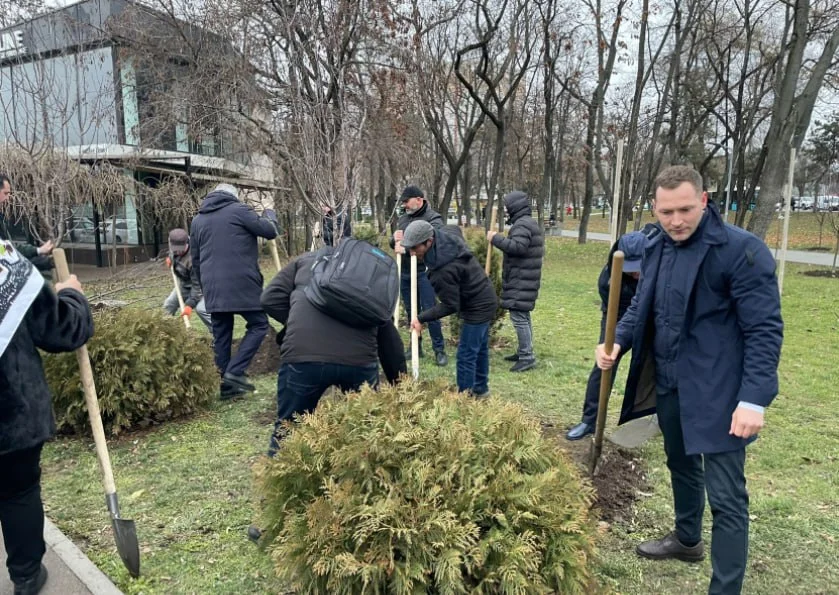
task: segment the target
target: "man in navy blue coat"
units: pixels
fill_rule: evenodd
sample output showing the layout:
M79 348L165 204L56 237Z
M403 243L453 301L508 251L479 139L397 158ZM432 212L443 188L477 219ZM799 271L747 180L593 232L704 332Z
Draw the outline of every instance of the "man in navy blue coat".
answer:
M238 200L238 189L228 184L221 184L205 197L192 224L190 244L192 252L192 266L204 294L206 310L211 316L215 362L222 377L220 395L223 401L255 388L245 376L245 371L259 348L268 330L269 324L260 302L263 286L263 277L259 269L257 236L271 240L278 235L277 219L273 210L265 210L262 216ZM231 359L231 350L235 313L246 320L246 332L236 353Z
M610 369L620 352L633 349L620 423L657 412L674 494L675 530L662 539L640 543L635 552L650 559L703 560L704 550L701 532L706 489L713 516L711 555L713 572L709 589L710 594L737 594L741 591L748 555L748 496L744 471L745 446L755 439L764 422L764 412L778 392L777 370L784 333L774 259L760 238L724 222L703 191L701 175L688 166L670 166L656 178L655 211L662 233L648 240L637 295L617 327L614 351L608 355L601 343L595 352L599 368Z

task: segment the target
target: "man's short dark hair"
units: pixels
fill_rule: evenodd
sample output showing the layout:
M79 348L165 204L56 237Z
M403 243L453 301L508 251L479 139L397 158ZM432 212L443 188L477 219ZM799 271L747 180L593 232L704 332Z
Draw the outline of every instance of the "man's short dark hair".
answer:
M661 188L672 190L687 182L695 188L697 193L703 192L703 183L701 175L693 167L684 165L674 165L666 168L658 174L655 180L654 190Z
M2 188L7 182L11 187L11 182L10 178L6 175L2 173L0 173L0 188Z

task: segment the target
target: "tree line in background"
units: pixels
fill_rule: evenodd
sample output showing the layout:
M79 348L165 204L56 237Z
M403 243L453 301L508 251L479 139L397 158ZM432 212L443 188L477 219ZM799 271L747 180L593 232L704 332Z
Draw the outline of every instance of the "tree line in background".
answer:
M799 193L834 190L839 116L832 117L804 142L813 114L835 91L839 37L839 0L583 0L574 4L550 0L305 0L294 2L267 0L145 0L108 27L143 78L137 85L146 102L141 139L151 146L175 124L185 125L192 136L229 134L244 139L245 151L266 156L274 166L276 201L290 223L304 213L314 220L324 207L368 206L378 232L387 230L402 185L417 182L439 212L453 211L484 224L485 210L511 189L523 189L534 198L539 218L562 220L568 205L579 220L580 242L585 242L589 218L599 198L618 209L620 232L640 223L639 213L647 204L656 172L669 163L692 163L719 197L729 181L739 206L734 221L765 238L788 176L790 148L799 148L796 181ZM198 202L182 184L170 199L161 192L148 201L161 211L181 209L185 218ZM619 168L616 157L619 140L625 149ZM34 0L28 14L44 9Z

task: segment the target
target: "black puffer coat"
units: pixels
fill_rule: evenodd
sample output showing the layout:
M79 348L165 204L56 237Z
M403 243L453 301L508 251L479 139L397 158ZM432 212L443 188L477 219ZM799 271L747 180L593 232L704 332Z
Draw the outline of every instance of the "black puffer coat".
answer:
M529 198L524 192L514 191L504 197L505 208L512 225L506 238L500 234L493 237L492 244L504 253L502 274L503 282L501 300L502 308L510 310L530 311L534 309L540 286L542 262L544 251L544 235L537 221L532 218L532 212Z

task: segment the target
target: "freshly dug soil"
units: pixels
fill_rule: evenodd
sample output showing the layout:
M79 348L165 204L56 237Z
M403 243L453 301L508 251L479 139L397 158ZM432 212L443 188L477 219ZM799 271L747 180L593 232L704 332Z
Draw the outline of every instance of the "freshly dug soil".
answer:
M277 332L270 326L268 332L259 350L249 365L247 372L250 377L255 377L268 374L277 374L280 366L280 351L276 341ZM235 353L241 341L238 339L233 341L231 353Z
M631 450L621 449L604 438L603 448L596 472L591 480L596 492L594 507L598 512L601 520L610 523L629 520L628 516L640 492L647 488L648 480L642 469L641 459ZM564 438L566 430L555 426L550 422L542 421L543 434L547 437L555 440L558 446L569 454L587 476L592 436L577 441L569 441Z

